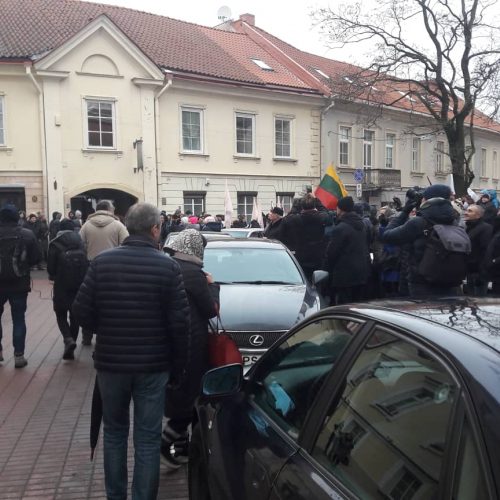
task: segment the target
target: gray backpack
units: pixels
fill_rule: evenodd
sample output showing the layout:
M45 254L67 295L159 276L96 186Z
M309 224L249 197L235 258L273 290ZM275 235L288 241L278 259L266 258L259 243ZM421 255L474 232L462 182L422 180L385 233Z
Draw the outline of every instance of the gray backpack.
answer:
M418 269L419 274L430 284L445 287L458 286L462 283L466 276L467 268L467 256L471 251L471 241L464 228L457 225L448 225L434 224L424 231L426 238L425 247L423 257L419 264Z

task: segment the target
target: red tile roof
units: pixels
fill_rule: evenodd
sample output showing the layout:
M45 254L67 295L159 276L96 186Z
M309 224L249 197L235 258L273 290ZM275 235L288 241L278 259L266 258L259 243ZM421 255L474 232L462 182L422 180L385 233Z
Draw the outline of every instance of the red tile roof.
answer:
M235 31L249 34L253 40L259 43L259 36L264 38L270 44L307 70L328 87L333 97L337 94L351 96L361 100L366 99L369 93L369 100L374 103L387 105L395 108L429 115L427 108L416 97L407 96L409 89L408 83L386 82L380 81L375 84L375 88L355 89L356 82L361 82L363 73L368 74L366 70L348 63L330 59L302 51L258 27L244 24L239 20L232 23L232 27ZM491 130L500 133L500 124L492 120L479 110L474 111L474 126ZM354 83L351 89L348 77L356 74L357 78L353 77ZM320 70L330 78L327 79L321 76L315 69ZM269 49L276 57L276 51L271 48ZM326 87L317 85L318 89L323 89ZM256 32L256 36L252 34L252 30Z
M173 70L262 86L280 86L310 92L317 92L278 62L244 34L238 33L225 33L215 29L127 8L72 0L0 0L0 59L34 59L63 44L98 16L105 14L153 61L159 66ZM274 71L263 70L250 61L250 57L261 57Z

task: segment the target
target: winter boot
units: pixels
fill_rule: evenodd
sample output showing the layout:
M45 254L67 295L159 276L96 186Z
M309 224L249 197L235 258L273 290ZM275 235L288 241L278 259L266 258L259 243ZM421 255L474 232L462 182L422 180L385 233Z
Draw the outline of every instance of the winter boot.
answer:
M74 360L74 352L77 346L76 342L75 341L72 337L67 337L65 338L64 339L64 344L65 346L63 355L63 359L66 360Z
M15 368L21 368L25 367L28 363L28 362L24 356L24 354L16 354L14 355L15 361Z

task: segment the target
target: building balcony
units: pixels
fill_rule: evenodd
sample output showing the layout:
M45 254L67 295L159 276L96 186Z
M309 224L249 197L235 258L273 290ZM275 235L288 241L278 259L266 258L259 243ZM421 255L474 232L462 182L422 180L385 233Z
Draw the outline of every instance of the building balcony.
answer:
M401 171L396 169L384 168L364 168L363 190L376 190L390 188L401 188Z

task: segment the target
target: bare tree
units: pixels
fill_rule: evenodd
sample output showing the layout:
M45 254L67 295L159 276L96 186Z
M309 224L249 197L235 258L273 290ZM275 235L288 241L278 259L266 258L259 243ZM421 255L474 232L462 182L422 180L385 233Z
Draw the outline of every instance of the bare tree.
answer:
M371 105L372 119L377 106L394 106L421 112L412 132L417 134L444 133L449 145L449 153L457 194L463 194L474 178L470 162L475 152L474 139L474 126L479 120L482 126L488 126L488 121L498 115L500 98L500 30L491 11L497 0L378 0L372 10L366 1L353 4L316 10L312 15L314 20L321 28L331 46L342 47L351 44L370 43L371 61L364 70L353 66L349 74L339 76L332 84L334 94L345 99ZM487 114L480 112L479 108L486 110Z

